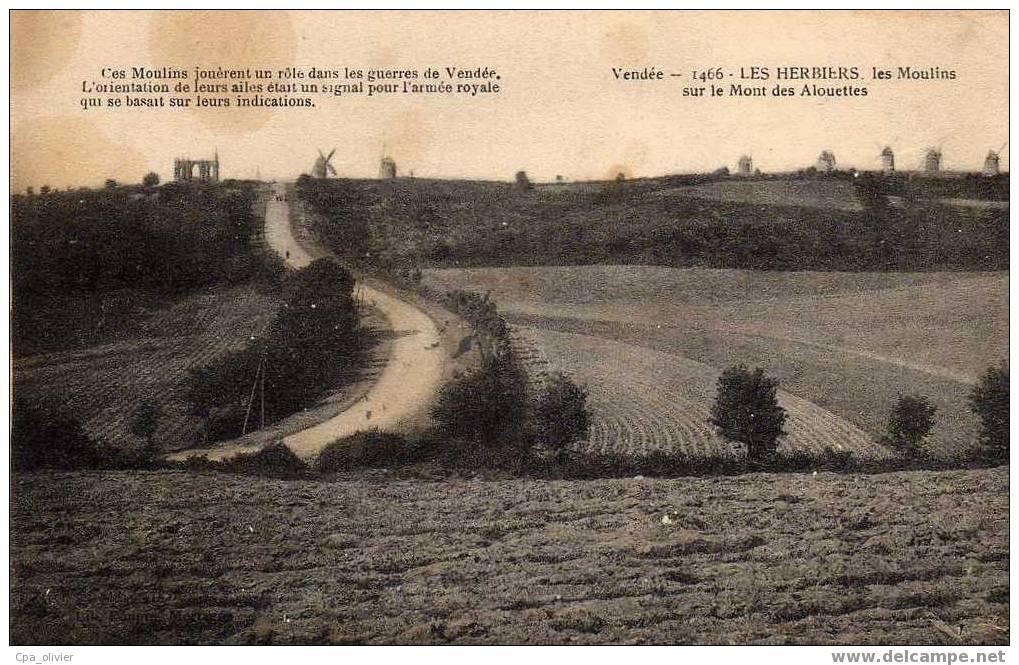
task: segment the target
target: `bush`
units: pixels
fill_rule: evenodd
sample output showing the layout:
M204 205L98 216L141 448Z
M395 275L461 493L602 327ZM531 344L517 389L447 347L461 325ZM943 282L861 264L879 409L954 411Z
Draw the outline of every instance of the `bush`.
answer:
M906 454L917 455L922 452L922 442L930 433L933 428L936 408L926 397L917 395L908 395L899 397L889 416L888 432L884 443Z
M641 476L650 477L667 477L717 475L732 475L746 471L742 461L730 456L690 457L679 451L654 450L646 453L630 454L617 452L607 453L569 450L560 455L555 465L549 465L538 458L532 458L531 471L545 477L582 480Z
M314 214L310 216L312 229L326 244L333 253L347 260L359 264L364 262L371 249L370 223L373 204L355 184L347 180L333 179L325 180L302 176L296 182L296 191Z
M408 442L401 435L373 430L359 432L330 444L322 450L314 466L318 472L323 473L351 470L357 468L391 466L412 461Z
M345 306L353 296L354 276L333 258L323 257L315 260L305 267L296 272L287 285L288 298L293 299L292 306L304 307L317 302L324 298L336 298L336 306Z
M496 446L507 443L519 443L519 435L525 412L526 377L511 355L483 359L481 367L473 372L455 379L443 387L432 410L432 414L441 433L446 436L487 446Z
M473 330L471 337L462 339L458 355L469 349L472 340L477 341L481 357L481 367L475 371L457 378L443 387L431 412L442 436L495 448L507 443L521 444L527 410L527 376L517 359L509 339L509 328L498 312L495 304L488 295L456 290L446 294L444 302L449 309L466 320Z
M187 396L193 414L201 418L204 424L206 438L213 441L237 437L242 434L242 426L247 409L247 404L261 353L258 348L250 347L225 354L209 365L191 370L188 381Z
M285 284L286 305L277 315L268 332L245 349L225 355L212 365L193 371L188 394L194 413L209 422L209 437L215 440L240 435L251 395L257 395L264 403L267 423L280 419L313 402L323 391L356 374L363 351L363 343L353 291L354 280L350 273L332 259L319 259L290 277ZM260 422L261 406L257 418L249 421L249 427Z
M760 367L750 372L743 364L726 369L719 378L716 399L712 406L710 422L718 428L724 437L747 445L747 458L754 461L762 461L772 456L776 449L778 438L784 434L783 426L786 419L786 412L777 402L777 381L766 377Z
M79 421L72 417L49 412L22 398L15 397L13 408L12 465L16 471L31 471L41 469L56 469L67 470L96 468L102 464L103 456L100 450L85 434Z
M509 330L505 321L498 313L496 305L487 293L483 295L471 291L455 290L447 293L444 299L444 305L454 313L462 317L471 327L483 357L503 356L512 353L509 340Z
M1006 365L995 368L989 368L982 376L979 382L970 394L971 408L981 420L982 425L980 436L981 443L986 447L993 460L1007 460L1009 455L1009 371Z
M518 189L526 191L533 189L533 183L531 182L527 173L521 170L515 173L515 184Z
M490 465L519 467L527 463L526 456L517 454L534 443L540 443L555 452L555 464L562 464L569 445L588 436L589 421L586 406L587 392L561 373L553 374L533 402L529 403L527 374L519 362L510 337L509 328L489 295L455 289L445 294L444 305L471 325L472 335L462 340L457 355L464 354L476 340L481 356L481 366L477 371L457 378L442 389L432 411L440 435L456 441L481 444L487 451L461 449L460 456Z
M782 472L795 472L823 470L838 472L847 472L860 469L860 462L851 451L839 448L826 448L820 451L807 451L803 450L785 451L776 454L767 467L767 471Z
M538 397L534 412L534 435L539 442L557 452L567 449L570 445L587 437L589 426L589 418L586 406L587 392L561 373L553 373Z
M278 442L252 453L244 453L222 461L212 463L212 467L223 472L288 479L294 479L306 477L309 471L308 465L282 442Z

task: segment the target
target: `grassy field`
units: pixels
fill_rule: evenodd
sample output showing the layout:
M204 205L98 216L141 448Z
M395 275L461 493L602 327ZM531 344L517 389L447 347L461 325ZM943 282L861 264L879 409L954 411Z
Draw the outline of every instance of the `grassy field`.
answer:
M12 644L369 643L627 643L1008 644L1008 470L1001 469L868 475L754 474L731 478L576 481L413 479L382 473L327 482L288 482L226 475L167 472L30 474L13 480L11 520L11 640Z
M666 197L674 196L700 198L721 201L786 206L801 206L844 210L858 212L864 209L856 199L851 180L729 180L682 186L661 190L660 195Z
M34 355L14 361L14 391L51 412L74 416L82 422L85 433L97 442L128 450L143 444L130 430L134 417L144 402L158 406L160 410L156 439L164 449L176 449L195 444L201 437L203 422L191 413L184 394L189 372L230 351L241 349L266 329L280 304L280 295L249 285L208 289L141 312L126 320L131 329L123 340L75 350Z
M966 401L971 385L985 369L1008 356L1008 273L789 273L626 266L540 267L426 271L425 284L441 291L456 288L490 292L507 318L530 334L550 365L563 367L588 382L596 410L592 441L617 439L623 448L682 447L703 452L708 445L705 420L716 372L736 362L762 366L780 380L794 415L787 446L809 445L799 432L817 432L815 447L840 444L871 458L881 451L863 439L883 435L890 408L899 394L926 394L938 407L937 424L929 442L936 458L953 458L973 451L979 426ZM636 427L655 431L641 434L622 430Z
M982 207L966 208L942 205L934 198L923 198L893 207L876 205L885 194L860 193L851 181L822 179L727 180L707 183L704 178L663 178L621 182L555 184L520 190L509 183L413 179L379 180L302 180L299 188L308 203L324 215L316 232L336 254L368 257L375 266L398 268L618 264L786 270L990 270L1008 267L1008 209Z

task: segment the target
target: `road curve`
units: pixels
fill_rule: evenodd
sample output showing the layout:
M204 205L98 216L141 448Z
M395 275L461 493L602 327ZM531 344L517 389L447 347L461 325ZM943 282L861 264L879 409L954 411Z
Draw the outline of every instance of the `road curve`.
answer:
M443 355L438 328L432 319L413 305L362 283L359 288L364 299L389 321L394 337L390 357L378 378L361 399L345 411L316 425L283 438L283 442L301 458L313 458L329 443L358 432L370 429L392 430L417 417L439 388L443 374ZM267 242L291 267L298 269L307 265L314 259L298 242L291 229L285 184L277 183L270 192L265 217L265 235ZM218 447L180 451L168 457L177 460L203 455L211 459L224 459L239 453L253 451L258 447L228 444Z

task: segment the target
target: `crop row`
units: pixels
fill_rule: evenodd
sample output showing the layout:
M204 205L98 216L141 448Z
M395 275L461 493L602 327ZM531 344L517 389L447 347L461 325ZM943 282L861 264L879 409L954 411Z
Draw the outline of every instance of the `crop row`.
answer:
M522 357L533 375L540 376L550 368L563 371L587 388L591 425L588 440L577 445L592 452L640 455L658 450L675 451L697 457L733 455L737 452L733 444L719 436L710 423L710 408L715 391L719 370L683 357L590 336L519 327L513 331ZM827 450L850 451L861 458L875 459L891 454L852 424L811 402L781 391L778 402L787 412L786 435L779 440L779 451L817 453Z
M16 368L16 391L20 389L29 400L45 404L79 419L88 435L98 441L120 447L135 445L135 439L129 431L139 406L148 402L161 410L156 438L175 446L186 444L196 435L200 424L190 413L183 394L191 370L208 364L221 354L241 348L269 324L275 311L273 300L248 286L195 294L169 307L150 313L143 322L148 336L76 352L49 354L42 363L36 360L24 368Z

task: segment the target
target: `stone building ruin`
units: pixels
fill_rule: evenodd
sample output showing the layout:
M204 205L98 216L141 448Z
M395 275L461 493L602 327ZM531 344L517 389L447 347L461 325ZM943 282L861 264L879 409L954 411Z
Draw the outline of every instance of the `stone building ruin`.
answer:
M177 158L174 162L174 181L179 183L202 182L218 182L220 178L219 173L218 151L212 159L193 159L186 157ZM194 172L197 166L197 178Z

